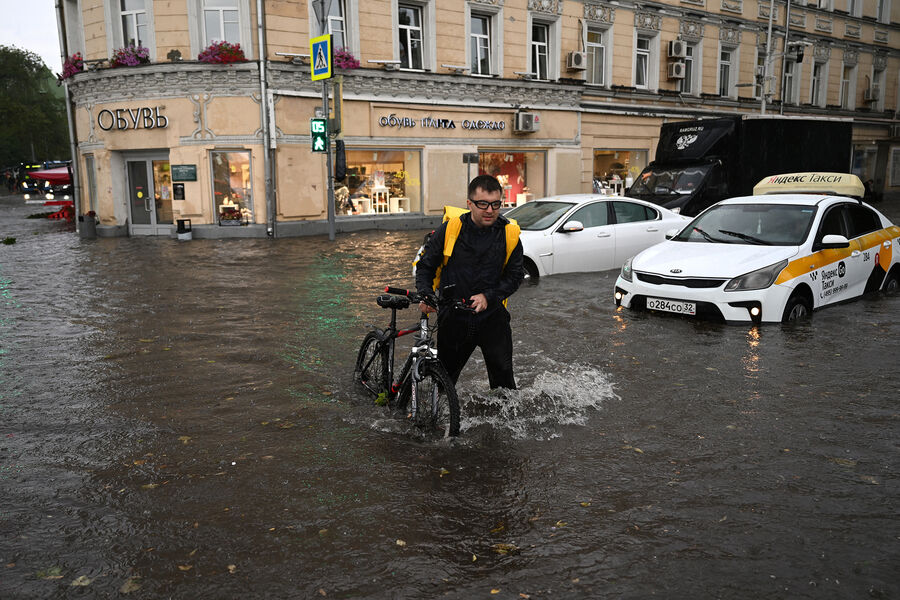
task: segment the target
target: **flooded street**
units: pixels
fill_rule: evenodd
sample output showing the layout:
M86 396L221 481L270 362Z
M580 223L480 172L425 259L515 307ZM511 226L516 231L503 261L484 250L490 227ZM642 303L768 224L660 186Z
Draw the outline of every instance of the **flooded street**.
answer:
M900 372L900 297L871 297L822 311L797 326L733 326L617 310L611 298L616 272L554 276L523 287L510 300L519 387L508 399L491 395L478 351L461 376L462 436L452 444L425 443L352 384L352 370L367 323L385 324L390 315L373 302L383 285L412 286L410 263L424 233L376 231L325 237L261 240L80 239L61 223L24 218L43 209L6 195L0 198L0 238L15 237L15 244L0 245L0 598L412 598L900 598ZM893 222L900 222L900 206L880 205Z

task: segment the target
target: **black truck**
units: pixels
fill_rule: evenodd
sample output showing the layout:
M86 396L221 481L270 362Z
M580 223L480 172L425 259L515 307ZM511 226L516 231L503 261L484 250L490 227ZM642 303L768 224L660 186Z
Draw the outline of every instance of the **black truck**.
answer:
M738 116L666 123L662 124L655 159L640 174L626 192L627 196L646 200L688 216L693 216L722 199L752 194L752 187L766 176L781 173L813 171L849 172L852 152L852 124L849 119L807 118L754 115Z

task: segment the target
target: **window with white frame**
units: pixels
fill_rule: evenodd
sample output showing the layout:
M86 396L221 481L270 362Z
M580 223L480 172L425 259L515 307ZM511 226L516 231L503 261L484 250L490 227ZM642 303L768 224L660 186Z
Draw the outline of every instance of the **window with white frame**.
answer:
M635 46L634 81L634 87L641 89L646 89L650 87L651 81L651 75L650 71L651 65L651 47L652 37L644 34L639 34L636 39Z
M765 71L766 57L764 48L757 48L756 70L754 72L754 78L753 97L756 98L761 99L765 89L765 82L763 78Z
M346 8L344 0L331 0L330 8L326 20L327 33L332 34L332 46L335 50L349 47L346 23Z
M587 28L585 45L587 62L587 83L598 85L607 85L606 76L606 51L608 30L596 28Z
M491 16L482 14L472 13L470 19L470 73L480 75L492 75L492 53Z
M400 67L404 69L420 70L424 68L423 12L422 6L398 4L398 25L399 31Z
M847 11L850 16L857 17L861 17L861 8L862 0L847 0Z
M531 30L530 53L531 64L530 73L537 79L546 81L549 77L550 27L548 24L533 21Z
M685 57L681 59L685 65L685 77L679 82L679 91L684 94L696 95L699 88L698 82L696 80L699 74L695 60L698 50L698 44L685 44Z
M833 0L818 0L817 6L821 9L830 11L833 10Z
M124 46L146 46L149 36L149 21L145 2L147 0L120 0L120 15L122 27L122 40Z
M855 108L855 83L857 66L853 65L848 65L844 64L842 69L842 73L840 91L840 104L841 108L851 110Z
M888 23L890 20L890 0L876 0L876 20L881 23Z
M813 105L823 107L825 106L825 92L826 94L825 84L827 76L826 73L826 64L822 62L814 62L812 67L810 91L810 103Z
M782 84L782 101L787 104L797 104L797 91L796 84L799 79L798 66L796 59L786 58L784 68L784 76Z
M234 44L241 43L241 21L238 0L203 0L203 43L204 48L217 41L226 41Z
M725 97L732 97L734 94L734 79L737 69L737 49L729 47L722 47L720 51L718 69L718 95Z
M883 110L884 104L885 77L886 73L884 69L873 69L871 92L874 100L871 107L875 110Z

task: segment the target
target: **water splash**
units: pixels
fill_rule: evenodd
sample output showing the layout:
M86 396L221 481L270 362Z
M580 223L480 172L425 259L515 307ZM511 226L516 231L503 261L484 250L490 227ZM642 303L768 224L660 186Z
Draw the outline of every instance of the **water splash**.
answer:
M532 382L524 385L517 390L496 390L486 394L470 390L468 384L463 384L459 390L462 406L462 424L463 436L482 427L509 432L516 439L529 439L546 440L562 436L561 426L585 425L591 412L601 408L604 401L619 398L607 374L596 367L582 364L553 364L537 375Z

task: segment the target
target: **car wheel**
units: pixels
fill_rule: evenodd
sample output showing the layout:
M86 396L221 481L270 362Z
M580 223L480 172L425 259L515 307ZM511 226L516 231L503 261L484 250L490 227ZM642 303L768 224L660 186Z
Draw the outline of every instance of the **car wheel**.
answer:
M883 293L889 296L897 295L900 291L900 269L895 267L888 274L882 288Z
M812 313L812 308L808 299L800 293L796 293L790 297L786 305L782 318L782 322L786 323L796 321L807 317Z
M528 282L533 284L538 282L540 276L539 275L536 265L531 261L526 259L524 262L525 278Z

